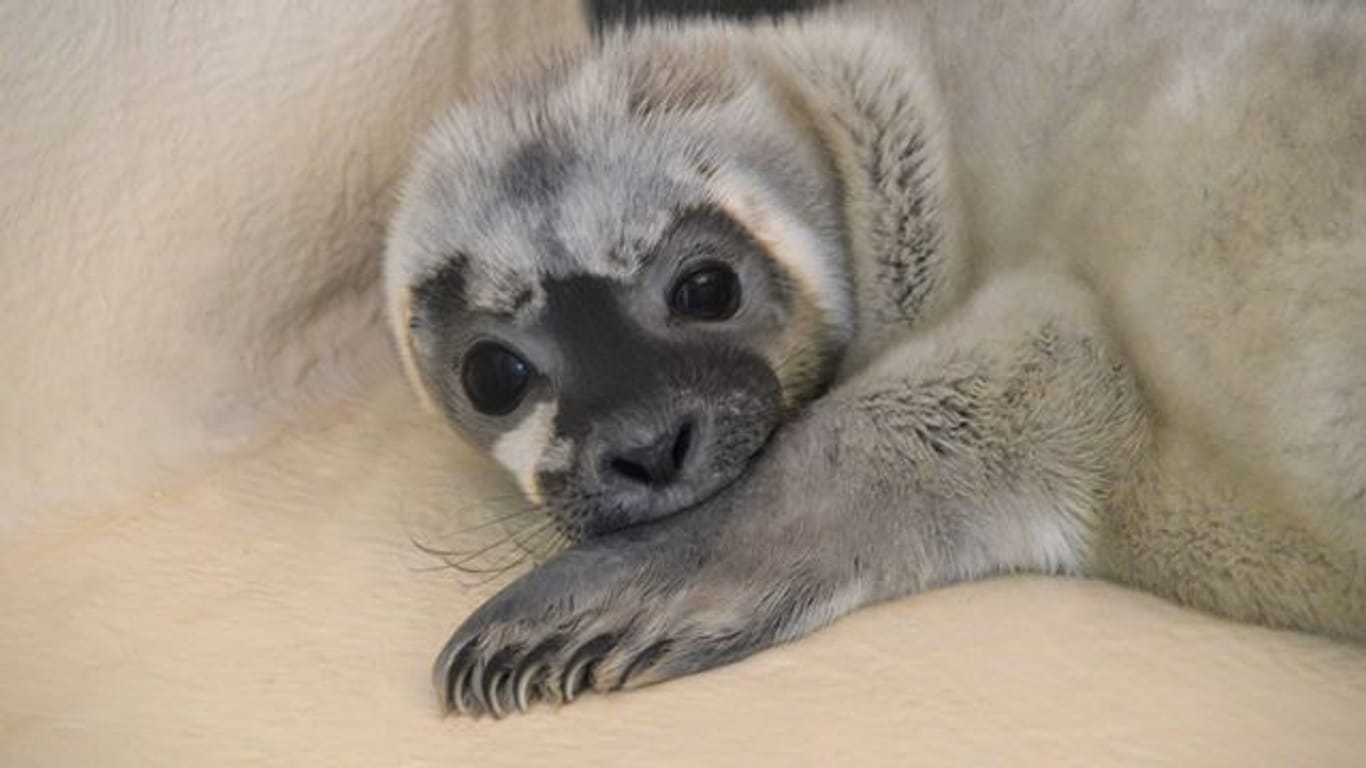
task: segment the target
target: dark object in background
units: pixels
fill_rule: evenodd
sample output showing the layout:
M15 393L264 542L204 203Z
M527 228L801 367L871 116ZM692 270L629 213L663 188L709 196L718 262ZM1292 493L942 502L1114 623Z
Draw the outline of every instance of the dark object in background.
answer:
M771 18L807 10L826 4L830 0L584 0L588 18L596 35L618 26L629 28L639 23L657 18L683 18L701 16L711 16L746 19Z

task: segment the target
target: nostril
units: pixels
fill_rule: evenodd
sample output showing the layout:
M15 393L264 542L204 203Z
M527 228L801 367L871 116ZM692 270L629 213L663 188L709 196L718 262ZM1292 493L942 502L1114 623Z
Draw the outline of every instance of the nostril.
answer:
M691 421L685 421L678 430L672 450L671 456L674 469L677 470L681 468L687 459L693 438L693 425Z
M610 460L610 467L617 474L627 479L640 484L652 484L653 480L649 472L640 464L620 458Z
M694 422L690 420L683 422L674 430L661 433L651 442L615 452L608 460L606 466L613 475L635 484L657 487L667 486L676 479L688 458L693 445L695 434Z

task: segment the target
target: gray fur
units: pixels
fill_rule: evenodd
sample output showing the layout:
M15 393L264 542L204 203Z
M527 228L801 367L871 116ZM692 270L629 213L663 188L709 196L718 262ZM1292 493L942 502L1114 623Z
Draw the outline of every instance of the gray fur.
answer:
M459 626L434 669L442 703L466 713L500 715L539 700L570 701L580 690L628 688L706 669L801 635L863 605L948 583L1017 571L1104 576L1234 619L1366 640L1366 238L1366 15L1349 5L1159 0L1139 5L1112 0L930 0L839 9L770 27L711 24L643 29L549 63L462 106L427 139L394 224L386 264L395 331L415 382L464 434L503 461L578 543L512 584ZM779 415L709 429L688 492L595 487L596 445L652 439L683 410L721 411ZM549 373L518 411L502 420L473 414L452 382L451 360L482 333L520 346ZM670 282L702 257L729 260L751 291L736 318L715 324L681 323L666 307ZM631 344L630 360L594 364L620 389L591 408L570 395L588 376L569 362L616 333ZM549 319L564 280L595 285L583 320ZM734 407L745 380L770 376L773 391ZM747 361L755 376L726 378L727 359Z

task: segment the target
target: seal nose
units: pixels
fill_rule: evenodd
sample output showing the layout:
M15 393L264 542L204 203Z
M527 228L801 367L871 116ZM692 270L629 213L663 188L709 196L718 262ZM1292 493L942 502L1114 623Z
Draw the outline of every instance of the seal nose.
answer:
M665 430L645 443L616 451L608 460L607 467L613 475L635 485L642 485L656 488L668 485L677 477L684 466L692 448L694 428L692 419L685 419L673 428Z

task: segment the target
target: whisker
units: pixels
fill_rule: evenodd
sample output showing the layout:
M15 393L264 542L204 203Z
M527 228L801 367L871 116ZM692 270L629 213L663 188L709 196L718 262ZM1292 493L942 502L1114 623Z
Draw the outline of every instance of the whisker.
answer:
M460 583L467 588L479 588L497 580L508 573L515 564L515 563L508 567L498 570L491 571L487 573L480 578L475 580L464 580Z
M541 506L535 505L495 517L477 524L461 528L456 531L457 534L466 534L478 531L525 516L535 515L543 510Z
M411 536L410 541L419 551L451 562L464 563L475 559L511 542L513 538L526 532L528 528L539 528L540 526L530 523L520 529L497 539L474 551L464 551L456 549L445 549L426 544Z
M543 562L564 549L568 539L562 532L555 527L551 527L537 532L527 538L522 549L532 560L538 563Z
M472 550L439 547L422 541L410 534L409 541L419 552L440 560L439 564L411 568L415 572L426 573L447 570L479 578L459 580L466 587L484 586L530 561L534 564L543 562L572 544L572 540L561 529L560 522L545 514L545 505L531 502L519 493L482 497L479 502L503 505L509 502L518 503L517 507L458 529L454 532L456 536L473 535L499 525L504 525L511 529L507 533Z
M513 545L526 556L536 560L537 555L531 548L532 542L543 537L547 530L551 530L544 525L524 538L514 537L512 540Z
M476 566L463 562L447 562L449 567L465 575L482 576L475 580L466 580L461 583L467 587L481 587L494 581L527 561L529 556L533 561L538 559L527 547L531 540L541 537L547 532L554 533L554 529L548 523L539 527L523 537L510 539L514 544L525 553L487 566Z
M467 554L451 554L458 564L465 565L508 544L516 545L517 537L527 532L525 529L514 532L475 551ZM527 526L534 527L538 530L550 524L548 520L536 526Z
M465 553L447 553L453 563L461 566L482 567L470 565L485 555L492 555L496 557L504 557L501 553L495 554L498 549L510 545L515 548L519 548L523 546L522 542L529 540L553 525L553 520L547 519L538 524L529 524L516 531L473 552Z
M526 496L520 492L509 492L509 493L481 496L474 500L476 503L485 504L501 505L510 502L526 502Z
M562 531L556 530L547 543L547 550L538 562L543 562L553 556L570 548L574 545L574 541Z

